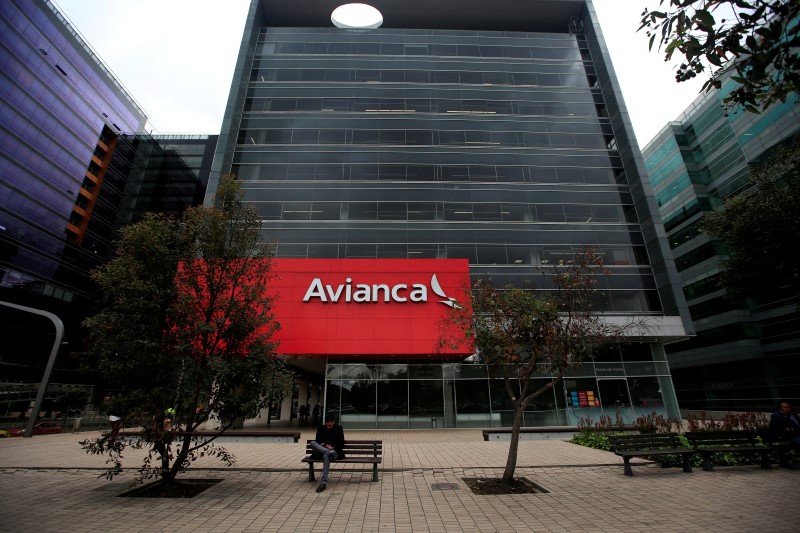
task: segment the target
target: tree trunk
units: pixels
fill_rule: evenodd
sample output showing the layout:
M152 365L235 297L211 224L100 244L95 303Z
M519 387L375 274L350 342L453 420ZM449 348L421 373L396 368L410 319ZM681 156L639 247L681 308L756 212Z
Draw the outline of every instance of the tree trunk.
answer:
M524 402L517 402L514 421L511 434L511 438L506 467L501 482L507 484L513 482L517 461L520 431L524 410Z
M170 468L169 453L169 444L162 442L155 448L160 455L161 463L161 481L163 488L172 485L175 477Z

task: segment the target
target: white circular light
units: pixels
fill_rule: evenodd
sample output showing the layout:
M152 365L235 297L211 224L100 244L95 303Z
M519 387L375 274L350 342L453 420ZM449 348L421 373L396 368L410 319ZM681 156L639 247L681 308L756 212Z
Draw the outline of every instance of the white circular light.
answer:
M375 8L369 5L360 3L350 3L338 7L331 13L331 20L334 25L339 28L360 29L372 29L380 27L383 22L382 14Z

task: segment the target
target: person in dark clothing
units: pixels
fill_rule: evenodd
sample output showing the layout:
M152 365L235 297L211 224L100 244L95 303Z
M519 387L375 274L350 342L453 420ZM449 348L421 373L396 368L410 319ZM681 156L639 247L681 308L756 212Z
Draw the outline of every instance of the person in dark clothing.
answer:
M778 411L772 414L770 422L770 429L777 435L784 435L788 433L789 438L792 444L796 445L800 445L800 421L797 416L792 413L792 409L790 404L786 402L782 402L779 407Z
M325 424L318 427L315 440L310 443L310 447L314 450L313 455L323 460L323 467L320 484L315 491L320 492L325 490L329 478L330 462L332 460L344 459L344 454L343 450L345 438L342 426L337 425L333 415L328 415L325 420Z
M314 426L318 426L319 422L319 418L321 410L321 406L318 402L314 407L312 412L313 418L313 424Z

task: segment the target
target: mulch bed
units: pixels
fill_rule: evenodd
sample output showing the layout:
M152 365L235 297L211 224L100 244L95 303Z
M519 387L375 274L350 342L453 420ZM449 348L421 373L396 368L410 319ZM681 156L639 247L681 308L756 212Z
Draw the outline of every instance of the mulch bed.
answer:
M207 489L222 481L221 479L185 479L166 486L159 481L131 490L119 495L121 497L165 498L191 498L201 493Z
M524 478L515 478L509 483L503 483L500 478L463 478L463 480L472 491L478 495L494 495L517 494L530 494L549 493L546 489L523 477Z

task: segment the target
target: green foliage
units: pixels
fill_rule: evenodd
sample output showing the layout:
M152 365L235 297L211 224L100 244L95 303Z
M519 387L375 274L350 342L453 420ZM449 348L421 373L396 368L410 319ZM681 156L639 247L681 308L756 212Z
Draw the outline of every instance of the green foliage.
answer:
M721 88L723 75L731 71L738 86L723 100L728 108L742 107L755 113L778 101L782 102L800 92L800 56L796 51L800 43L800 2L793 0L659 0L659 6L667 5L667 9L643 11L639 30L645 29L652 49L656 41L667 62L678 53L683 61L676 75L677 82L685 81L705 72L710 76L703 89Z
M68 391L56 398L55 403L57 410L61 411L63 416L67 417L76 413L80 413L87 404L89 400L90 394L88 390L75 388Z
M451 319L474 343L477 359L487 365L492 375L502 377L515 414L512 429L512 437L503 482L513 480L518 448L518 435L524 412L531 402L561 381L566 372L592 358L595 348L619 342L633 324L619 325L610 323L593 311L592 304L597 295L596 285L607 273L601 255L587 249L570 260L548 267L554 291L540 291L531 285L495 287L491 279L479 279L465 299L469 304L451 311Z
M274 321L267 289L270 276L269 249L259 242L261 222L253 208L242 205L240 187L231 176L221 179L214 207L189 208L179 220L153 214L124 229L115 259L93 272L94 278L110 297L105 310L85 321L89 334L87 362L119 389L110 403L123 416L128 427L142 427L141 436L132 440L117 440L112 433L81 443L88 453L108 455L111 466L107 474L111 477L120 470L122 453L127 445L150 448L149 460L139 471L145 476L157 471L168 484L201 453L228 461L229 454L220 447L209 448L211 439L196 439L194 433L213 415L221 433L238 419L256 416L272 395L281 396L291 383L291 375L275 354L276 344L272 338L279 325ZM161 463L157 468L149 466L154 457Z
M729 257L723 264L722 282L731 298L754 297L763 299L777 296L781 299L789 295L800 295L800 250L795 241L800 232L800 141L795 144L774 150L772 159L754 171L752 182L742 193L726 200L723 208L705 217L701 229L724 242L729 252Z
M583 446L607 451L611 451L611 447L607 433L600 433L592 431L581 431L574 436L570 441L572 443Z

